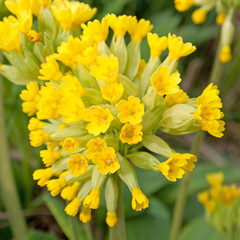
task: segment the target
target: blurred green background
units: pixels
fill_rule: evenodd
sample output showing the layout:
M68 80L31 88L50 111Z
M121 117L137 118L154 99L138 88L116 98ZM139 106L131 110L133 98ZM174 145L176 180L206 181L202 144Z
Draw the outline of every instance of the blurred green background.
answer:
M204 239L215 240L226 239L208 226L204 219L204 210L201 204L197 201L196 196L198 192L208 188L205 178L206 173L222 170L225 174L225 182L240 181L239 167L240 149L240 93L240 34L239 30L240 22L240 13L235 16L236 32L233 46L233 60L224 66L222 78L220 84L221 96L223 100L226 125L225 136L221 139L216 139L207 135L200 149L199 160L194 170L188 193L188 198L184 216L183 228L180 235L180 240L200 240ZM29 145L27 125L29 119L21 110L21 101L18 95L24 87L14 85L4 78L3 84L6 124L6 128L14 176L29 230L27 239L31 240L70 239L70 217L65 214L64 209L65 203L57 198L52 198L46 190L39 187L32 179L32 174L35 169L43 167L38 153L41 148L34 148ZM219 28L215 23L215 12L210 13L206 22L199 26L193 24L190 17L192 10L182 13L176 11L172 0L90 0L85 2L98 9L96 17L100 19L108 13L135 15L139 18L149 19L154 26L152 32L156 32L161 36L166 35L170 32L182 36L185 42L189 41L198 47L196 52L180 61L179 70L183 79L181 87L192 97L197 96L207 85L216 49L219 33ZM132 210L130 193L124 187L124 195L127 236L129 240L156 240L168 240L174 204L181 180L176 183L170 183L160 174L137 170L138 177L143 191L149 197L150 203L149 208L139 213ZM108 239L108 229L105 223L105 216L106 212L103 199L99 210L94 212L93 219L91 225L95 239ZM161 134L178 152L188 152L194 135L178 136L169 136ZM0 239L7 240L12 238L11 231L9 226L8 215L5 210L0 195ZM149 51L146 39L142 43L142 57L148 60ZM79 223L78 228L81 239L85 240L84 225ZM1 1L1 19L8 14Z

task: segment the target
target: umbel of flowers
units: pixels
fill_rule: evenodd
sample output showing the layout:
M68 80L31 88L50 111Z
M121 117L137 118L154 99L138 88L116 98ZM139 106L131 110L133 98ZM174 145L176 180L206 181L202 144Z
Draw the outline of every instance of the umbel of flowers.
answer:
M207 174L207 180L210 185L210 189L202 192L198 194L198 200L204 205L205 209L205 213L207 221L213 226L213 228L220 232L234 232L235 228L239 233L240 226L239 222L240 216L240 188L235 184L227 185L223 185L224 175L222 172Z
M6 5L17 17L10 16L1 22L0 31L5 39L0 46L10 65L2 65L1 73L15 83L27 84L21 95L23 111L31 118L28 125L31 145L35 147L45 144L46 148L39 153L46 168L35 170L33 177L41 187L46 186L53 196L60 195L69 202L65 210L67 214L74 216L80 212L79 217L82 222L91 221L91 211L99 207L101 190L105 184L105 198L107 210L106 222L111 227L117 223L116 211L119 191L116 179L120 178L128 187L132 195L132 208L137 211L147 208L149 204L148 198L141 191L134 167L162 173L169 181L175 181L193 170L197 157L189 153L177 153L162 139L156 133L160 131L171 134L180 135L203 130L218 138L223 137L224 126L221 100L217 87L210 84L198 98L190 98L179 86L181 78L177 68L179 59L192 53L196 48L190 43L184 43L182 38L172 34L160 37L155 33L150 33L152 26L149 21L132 16L108 14L101 20L88 21L94 14L96 10L83 3L58 0L43 6L43 1L31 1L29 5L25 6L26 1L17 1L7 0ZM141 58L141 41L146 35L150 51L150 57L147 62ZM32 19L33 7L36 3L41 4L37 16L37 26L25 23ZM18 18L23 12L29 13L27 18ZM168 54L164 60L161 55L164 50ZM161 155L163 159L160 163L155 154Z
M220 50L219 59L222 63L226 63L230 61L232 57L230 44L232 43L234 32L233 17L235 12L239 9L240 5L240 1L217 0L174 0L175 7L178 11L183 12L188 10L196 5L198 8L192 14L192 19L195 24L201 24L206 21L208 12L215 8L217 14L216 19L216 23L221 26L221 35L220 44L221 42Z

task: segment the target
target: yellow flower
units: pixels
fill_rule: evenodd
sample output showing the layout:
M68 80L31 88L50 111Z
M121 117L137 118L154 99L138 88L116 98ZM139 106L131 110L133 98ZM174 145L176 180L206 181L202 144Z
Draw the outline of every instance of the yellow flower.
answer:
M59 66L55 58L55 57L54 53L46 58L46 62L41 64L40 74L44 75L42 76L38 76L38 79L43 80L51 80L56 81L58 82L62 80L62 77L63 75L59 68Z
M104 99L111 102L115 103L118 102L122 95L124 91L124 88L122 83L118 84L117 82L114 82L110 83L106 84L108 85L103 85L101 89L101 92Z
M169 67L159 66L159 68L152 75L150 80L155 92L162 96L164 95L171 94L175 93L179 91L179 87L178 85L181 81L180 74L177 72L170 74L170 69Z
M28 126L28 130L30 131L34 131L40 129L42 129L45 125L45 123L41 121L36 118L32 117L29 122Z
M175 93L169 94L165 96L164 100L168 106L172 106L173 105L187 102L189 100L189 96L181 89L180 89Z
M50 138L49 134L45 133L42 129L39 129L35 131L31 131L29 135L30 143L32 146L36 147L40 146L44 143L48 142L50 139Z
M167 160L165 162L159 163L158 168L167 179L174 182L178 179L181 179L186 172L192 171L195 166L194 163L195 161L196 163L197 159L195 155L186 153L182 154L178 153L171 153L171 157Z
M147 40L150 48L150 52L153 59L160 56L163 51L167 48L168 44L168 40L166 36L160 38L156 33L152 34L153 33L148 33L147 36Z
M142 211L140 210L148 208L149 204L149 200L148 199L142 192L138 187L135 187L132 191L132 208L137 211Z
M174 0L175 7L179 12L183 12L188 10L189 9L194 5L194 1L192 0Z
M133 17L131 16L122 15L117 17L115 14L108 14L107 17L110 27L113 29L114 34L116 37L117 38L120 36L125 36L127 29L128 31L129 24L131 24L131 21Z
M202 203L203 204L204 204L209 201L209 192L207 191L203 191L205 192L201 192L197 195L198 201Z
M67 200L69 201L73 200L76 196L78 192L80 185L80 183L76 181L70 186L68 186L64 188L61 192L61 196L62 198Z
M80 146L80 141L78 139L71 137L67 137L62 144L62 146L63 150L64 150L70 153L72 152L76 152Z
M70 155L71 159L68 161L67 166L70 171L73 175L77 177L82 174L85 173L88 166L88 162L86 158L81 155L82 154L76 153L78 154Z
M51 6L54 15L59 22L62 28L65 29L70 29L71 27L76 28L80 28L81 24L86 22L92 18L96 12L96 8L92 8L87 4L80 2L75 1L59 0L55 0Z
M138 123L139 124L132 125L128 123L127 123L122 127L120 135L120 140L124 143L128 143L130 145L137 144L137 143L142 141L142 136L143 134L141 130L142 130L142 124Z
M105 147L107 147L107 145L105 141L99 138L95 138L97 139L92 139L85 145L90 149L86 150L85 154L88 159L93 159L94 155L99 152L102 152Z
M104 133L108 130L113 119L113 117L109 109L100 107L98 106L94 106L89 109L86 109L83 116L83 120L89 122L91 122L87 125L86 129L88 130L89 134L93 134L95 136L99 135L100 133Z
M172 36L169 32L168 39L169 57L170 58L169 61L172 62L173 60L178 59L181 57L186 56L190 54L196 50L196 47L191 44L193 43L187 42L188 43L183 43L183 41L181 37L177 37L174 33Z
M50 168L45 168L47 169L41 169L35 170L33 174L33 178L34 180L38 180L37 184L42 187L46 185L46 184L53 175L54 170Z
M37 42L41 41L40 36L37 31L33 30L29 30L27 34L28 38L33 42Z
M205 131L214 136L220 138L223 136L224 126L225 125L224 121L220 120L224 116L220 109L222 108L222 105L221 100L219 96L219 91L217 87L218 86L213 86L213 84L209 84L208 86L203 92L197 99L197 109L195 113L194 114L194 118L199 121L199 124L202 130Z
M49 149L45 150L41 150L40 152L40 155L42 159L42 160L46 167L49 167L50 166L59 159L60 159L62 155L61 156L61 152L62 151L58 150L53 151Z
M224 13L218 13L216 19L216 23L221 26L224 22L226 18L226 14Z
M118 219L117 218L116 212L107 212L106 222L109 227L114 227L116 224Z
M81 205L81 202L79 198L75 198L66 206L65 211L66 213L71 216L75 216L78 212Z
M141 75L147 64L145 60L143 59L141 59L139 66L138 71L136 75L136 77L140 79L141 77Z
M204 9L200 8L196 10L195 10L192 15L193 16L191 16L194 23L197 24L201 24L205 22L207 17L207 13Z
M144 104L141 103L139 98L133 96L129 96L128 99L128 101L124 100L121 100L116 106L116 107L120 112L118 115L118 117L122 123L126 123L128 122L132 124L136 124L141 122L142 121L142 117L144 114Z
M43 8L49 8L51 4L52 0L31 0L32 3L31 8L33 14L38 17L40 12L40 9Z
M55 179L50 180L46 183L48 191L51 191L51 195L54 196L58 195L62 189L66 184L66 182L64 178L60 177L61 178Z
M120 167L116 154L114 148L110 147L106 147L101 151L103 152L97 152L94 156L92 160L93 162L94 163L98 165L97 167L97 171L104 175L105 175L109 173L115 173Z
M96 209L99 207L100 201L100 193L99 189L95 188L96 189L92 189L89 195L88 194L84 200L83 204L85 208Z
M31 1L29 0L5 0L5 5L10 12L15 15L16 15L21 11L26 11L30 9L31 9Z
M144 19L140 19L138 22L135 16L133 18L132 16L130 23L128 27L128 31L130 35L132 40L133 40L137 43L141 41L153 27L153 25L151 25L150 21Z
M219 58L219 59L222 63L226 63L230 61L232 57L231 51L231 47L228 45L224 46L223 46L220 53Z
M21 32L26 35L30 30L32 26L32 14L31 10L24 10L26 11L21 11L17 13L17 18L19 22L19 27Z
M81 212L79 216L79 220L83 222L83 223L87 223L87 222L91 221L92 216L91 215L91 209L83 207Z
M93 41L97 44L102 41L104 41L107 39L109 26L107 17L104 17L101 21L101 23L99 20L89 21L86 26L86 24L82 24L81 26L83 30L83 33L82 38L84 39L88 39L88 41Z
M26 85L27 90L23 90L20 95L20 98L25 102L22 104L23 112L24 112L28 114L28 116L32 116L33 115L37 112L38 108L38 103L40 99L39 88L37 82L30 82L30 83Z
M207 174L207 179L208 183L212 186L210 187L217 187L222 185L224 178L224 176L222 172L218 172L218 173Z
M96 60L96 65L93 65L89 68L91 69L90 74L98 80L101 81L109 82L113 82L117 81L119 68L118 58L116 57L112 54L111 53L109 57L104 53L102 55L97 57Z

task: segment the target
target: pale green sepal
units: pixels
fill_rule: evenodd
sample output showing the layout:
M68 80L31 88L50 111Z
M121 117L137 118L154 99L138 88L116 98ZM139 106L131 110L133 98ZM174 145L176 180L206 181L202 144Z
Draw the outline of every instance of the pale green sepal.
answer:
M98 188L99 190L101 189L104 182L107 176L108 175L103 175L99 172L97 171L97 167L96 165L93 169L92 176L92 188L95 189L93 188Z
M225 20L222 26L221 31L221 46L231 45L234 34L234 26L232 22L232 17L231 15L227 15Z
M68 42L68 38L70 35L70 31L66 31L64 28L64 30L60 28L59 29L59 30L56 36L56 37L53 42L54 44L54 51L57 52L57 50L58 46L59 46L64 42Z
M139 186L136 173L133 167L129 161L123 157L118 153L117 152L117 157L120 165L120 169L117 172L119 176L122 180L128 187L130 190L131 192L135 187L139 187Z
M85 181L82 185L77 195L77 199L78 198L81 200L79 201L83 201L86 196L90 193L91 189L91 183L92 185L91 180L90 178L89 180Z
M158 165L160 162L154 157L149 153L145 152L137 152L132 154L126 155L126 158L129 158L133 164L140 168L153 171L159 171L158 169Z
M137 97L138 95L138 90L135 84L126 77L126 76L119 74L119 78L118 79L119 83L122 83L124 87L124 92L129 96L133 96Z
M113 176L109 176L106 184L105 193L106 207L108 212L116 212L117 207L118 197L119 193L118 186Z
M119 148L119 139L117 138L116 137L114 134L110 133L111 134L105 135L104 136L103 140L106 141L107 145L107 146L112 147L115 149L115 152L118 152Z
M127 61L127 49L125 41L124 36L119 36L116 40L115 36L113 36L111 44L110 49L113 54L113 55L117 57L119 62L119 73L123 73L126 67Z
M106 102L107 101L102 98L102 94L100 93L98 89L92 88L86 88L85 91L86 89L86 93L82 98L82 99L84 103L85 107L89 107L93 105L98 105L106 103Z
M157 69L160 64L161 63L159 58L158 57L153 59L151 56L150 59L143 71L141 75L140 84L140 96L144 96L146 94L148 87L150 84L150 80L152 75Z
M111 52L105 41L101 41L101 43L100 41L97 47L98 49L98 54L101 55L104 53L108 56L112 53Z
M140 45L140 43L137 43L133 40L131 40L127 47L127 56L128 54L127 65L124 74L125 75L130 79L132 80L136 75L138 71L139 66L141 58Z
M68 127L66 128L64 128L55 132L51 134L51 139L54 140L58 141L62 141L66 138L70 136L73 137L78 138L82 137L88 132L84 129Z
M157 154L164 156L168 158L172 155L169 154L173 152L173 151L167 143L161 138L155 135L152 134L144 136L142 142L143 146L152 152L153 152Z
M163 97L156 93L152 86L150 86L145 96L143 96L142 101L148 109L148 110L152 110L154 107L159 105L164 102L164 101Z
M51 168L57 172L63 171L67 169L67 162L72 158L70 157L65 157L67 158L63 158L58 160L53 164L52 164Z

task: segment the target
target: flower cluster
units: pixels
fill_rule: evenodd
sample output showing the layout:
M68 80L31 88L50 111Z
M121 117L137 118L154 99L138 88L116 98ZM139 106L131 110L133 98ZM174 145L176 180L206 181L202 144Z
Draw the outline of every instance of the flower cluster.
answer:
M208 221L216 230L223 231L228 231L229 227L233 229L237 225L239 221L240 199L240 188L235 184L227 185L223 185L224 176L222 172L207 174L207 180L210 185L210 189L202 192L198 194L198 199L204 206L206 210L206 216Z
M135 167L162 173L170 181L175 181L194 169L197 159L195 155L188 153L176 153L163 139L156 135L157 131L178 135L204 130L216 137L222 137L224 129L223 114L220 110L222 106L217 87L210 84L197 99L189 97L180 87L181 78L177 68L179 59L192 53L196 48L190 43L184 43L182 38L172 34L160 37L155 33L149 33L153 27L149 21L131 16L108 14L101 21L96 20L83 23L91 18L95 10L81 3L55 0L49 8L41 7L36 28L30 37L22 33L21 41L8 34L8 48L0 47L7 58L11 65L2 65L1 73L12 81L22 84L28 83L21 94L23 111L31 118L28 126L31 145L35 147L45 144L46 148L39 153L46 168L36 170L33 176L40 186L46 186L53 196L60 194L63 199L70 201L65 210L68 215L75 216L80 210L79 219L84 222L91 221L91 211L99 207L101 190L105 182L105 198L107 210L106 223L111 227L117 223L116 213L119 189L119 178L127 185L132 195L132 208L137 211L147 208L149 204L148 199L141 190L136 176ZM146 35L151 54L147 63L141 57L141 41ZM156 154L163 156L161 162L156 158ZM161 55L164 50L167 56L164 60ZM19 47L16 52L14 45L16 41Z
M221 31L221 47L219 55L219 59L222 63L226 63L230 61L232 57L230 44L231 45L233 39L234 29L233 20L232 22L234 12L239 8L239 3L236 1L232 1L210 0L174 0L175 7L178 11L183 12L188 10L195 5L199 6L199 8L195 10L192 14L192 19L195 24L201 24L205 22L207 18L207 13L214 8L216 9L217 13L216 19L216 23L220 26L222 26Z

